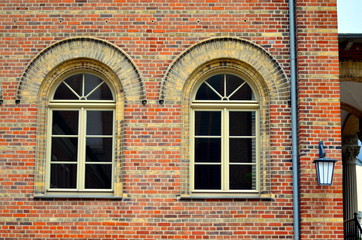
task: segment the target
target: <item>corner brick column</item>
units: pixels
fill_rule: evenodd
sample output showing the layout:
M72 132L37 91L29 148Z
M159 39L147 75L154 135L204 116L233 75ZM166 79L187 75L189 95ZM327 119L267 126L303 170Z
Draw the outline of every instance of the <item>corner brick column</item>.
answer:
M352 219L354 216L353 214L358 211L357 204L357 193L356 170L356 158L359 153L360 146L352 145L348 145L343 148L343 156L342 154L343 160L343 196L344 216L344 220Z

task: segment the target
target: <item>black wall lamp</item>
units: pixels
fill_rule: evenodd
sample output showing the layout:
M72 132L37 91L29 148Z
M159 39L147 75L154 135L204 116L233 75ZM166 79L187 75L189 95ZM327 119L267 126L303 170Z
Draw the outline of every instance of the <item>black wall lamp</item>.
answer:
M334 171L334 167L337 160L326 158L326 154L324 151L324 146L323 141L319 141L319 158L313 161L313 163L315 163L316 172L318 184L321 185L327 186L332 185Z

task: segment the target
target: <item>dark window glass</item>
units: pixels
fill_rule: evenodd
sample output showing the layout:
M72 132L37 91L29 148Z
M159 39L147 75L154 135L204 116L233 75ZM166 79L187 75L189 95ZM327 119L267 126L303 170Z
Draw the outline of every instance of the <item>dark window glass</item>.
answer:
M86 161L89 162L112 162L112 138L107 137L109 138L87 138L86 143Z
M53 188L76 188L77 169L77 165L75 164L51 164L51 172L50 187Z
M251 190L255 189L255 184L256 178L254 166L238 165L230 165L229 171L230 185L230 189L233 190Z
M85 78L84 95L86 96L95 88L104 81L98 77L98 76L90 74L85 74Z
M229 112L229 135L232 136L255 136L255 112L244 112L236 111L234 112Z
M224 96L224 75L222 74L217 74L219 75L215 75L207 79L206 82L210 84L221 96Z
M227 82L227 96L230 96L230 100L252 100L254 99L252 90L248 84L240 78L236 76L227 74L226 76ZM231 96L229 95L232 93L243 83L246 83L240 88Z
M195 162L221 162L221 139L219 138L195 138Z
M220 100L220 96L219 96L208 86L204 83L199 87L199 88L196 95L195 99L198 100Z
M67 86L62 82L58 87L55 92L54 95L54 99L57 100L63 99L64 100L77 100L80 98L74 94L70 89L68 86Z
M250 139L232 138L233 139L229 139L229 147L230 145L229 152L229 160L230 162L239 163L255 163L255 159L254 155L255 151L254 145L255 147L255 141L254 139Z
M87 135L112 135L113 131L113 112L111 111L87 111Z
M221 112L211 111L196 111L195 114L195 135L198 136L220 136L221 134Z
M78 147L78 138L73 137L52 137L51 156L51 161L63 161L67 162L72 161L77 161Z
M195 100L221 100L220 96L215 92L217 92L222 96L224 95L223 92L224 87L223 82L223 75L220 74L218 75L213 76L207 80L206 81L208 84L212 86L212 88L210 88L207 84L203 83L199 88L196 94ZM212 89L213 87L214 89L214 90Z
M93 93L88 96L88 100L113 100L113 96L111 91L106 83L103 83L100 87L96 89Z
M221 166L219 165L195 165L195 180L194 178L195 189L199 189L199 190L203 189L214 190L220 190L221 188Z
M82 96L82 91L83 79L83 74L77 74L69 77L65 80L64 81L80 96Z
M87 164L86 166L85 181L85 188L88 189L110 189L111 187L111 178L112 174L111 173L112 169L112 165L110 164Z
M52 134L55 135L77 135L78 133L78 120L79 112L77 111L61 111L55 110L54 112L53 110L53 115Z

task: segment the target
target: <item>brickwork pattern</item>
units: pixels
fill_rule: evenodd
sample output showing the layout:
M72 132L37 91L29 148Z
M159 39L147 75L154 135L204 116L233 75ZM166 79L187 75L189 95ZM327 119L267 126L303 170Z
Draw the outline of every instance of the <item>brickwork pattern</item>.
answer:
M0 239L237 239L293 239L289 87L286 81L289 71L288 1L206 0L195 1L137 0L116 0L112 1L84 0L37 1L33 0L5 0L0 3L0 69L2 96L0 123ZM265 158L269 165L269 191L274 196L270 199L178 199L188 179L184 177L187 147L183 142L187 139L187 105L184 100L189 98L192 86L209 63L214 66L223 62L240 69L240 73L251 73L265 108L264 139L269 151ZM40 166L44 149L45 126L46 95L57 80L57 69L67 72L76 60L93 69L102 69L118 94L119 124L119 177L122 200L65 198L43 199L34 198L34 191L40 193L44 190ZM316 184L312 161L318 155L317 141L324 140L328 148L326 152L330 158L340 159L339 100L336 10L335 1L297 0L298 28L300 115L302 239L343 239L341 180L341 170L339 161L333 187L320 187ZM222 42L234 47L218 52L215 45L225 46ZM219 59L202 60L206 55L202 51L206 51ZM195 59L191 56L198 50L202 50ZM64 51L75 43L74 51ZM15 99L21 99L20 104L15 104ZM147 104L141 103L146 98Z
M300 159L301 173L300 177L301 193L301 203L302 239L309 239L342 238L343 229L336 230L342 223L342 202L335 199L341 199L342 187L342 161L337 161L333 186L326 188L312 184L315 179L314 167L311 163L318 157L318 152L314 150L319 141L324 141L328 158L341 159L340 93L338 76L339 72L337 19L336 2L322 1L318 3L309 0L297 1L297 19L298 43L297 47L298 53L297 59L299 68L298 73L299 111L299 142L301 155ZM326 229L320 233L320 228ZM331 235L332 231L336 235Z

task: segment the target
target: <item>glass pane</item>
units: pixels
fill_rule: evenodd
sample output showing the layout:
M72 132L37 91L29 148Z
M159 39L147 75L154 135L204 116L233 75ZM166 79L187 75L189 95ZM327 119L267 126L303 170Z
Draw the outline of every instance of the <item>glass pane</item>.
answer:
M77 161L78 138L74 137L52 137L51 157L51 161Z
M256 188L256 170L255 166L237 165L230 165L229 176L230 186L230 190L255 190Z
M90 100L113 100L113 96L111 91L109 87L106 83L103 83L100 87L95 90L87 99Z
M199 88L196 95L195 100L221 100L220 96L219 96L208 86L207 86L204 82Z
M87 135L112 135L113 131L113 111L87 111Z
M86 166L85 181L85 188L88 189L111 189L112 168L112 164L87 164Z
M87 138L86 143L86 161L89 162L112 162L112 138L107 137L109 138Z
M255 112L235 112L237 111L231 112L230 110L229 115L229 135L232 136L255 136Z
M54 97L53 99L58 100L79 100L79 97L74 94L69 88L68 86L67 86L62 82L58 87L55 92Z
M198 136L202 136L200 135L207 136L220 136L221 134L221 112L211 111L195 111L195 135Z
M79 112L77 111L53 111L53 115L52 132L53 135L77 135L78 133L78 120Z
M101 83L104 81L96 75L89 74L85 74L85 78L84 95L86 96L95 88Z
M205 82L206 82L213 88L210 88L207 84L203 83L199 88L196 95L195 99L198 100L221 100L220 96L218 95L224 96L224 75L222 74L218 74L207 79ZM219 95L216 93L218 91Z
M244 82L241 78L238 77L233 75L228 74L226 75L227 83L227 96L230 96L230 100L252 100L256 99L254 98L252 90L249 85L245 82L246 83L231 96L229 95L232 93Z
M73 75L64 80L79 96L82 96L82 87L83 83L82 80L83 74L75 74L77 75Z
M76 188L77 168L77 164L51 164L50 183L50 188Z
M221 96L224 96L224 74L217 74L219 75L215 75L207 79L206 82L210 84Z
M236 139L233 138L229 139L229 160L230 162L239 163L254 163L256 162L255 153L256 155L255 143L255 139Z
M194 179L195 189L203 189L216 190L220 190L221 188L221 166L219 165L195 165L195 172Z
M219 138L195 138L195 162L221 162L221 139Z

